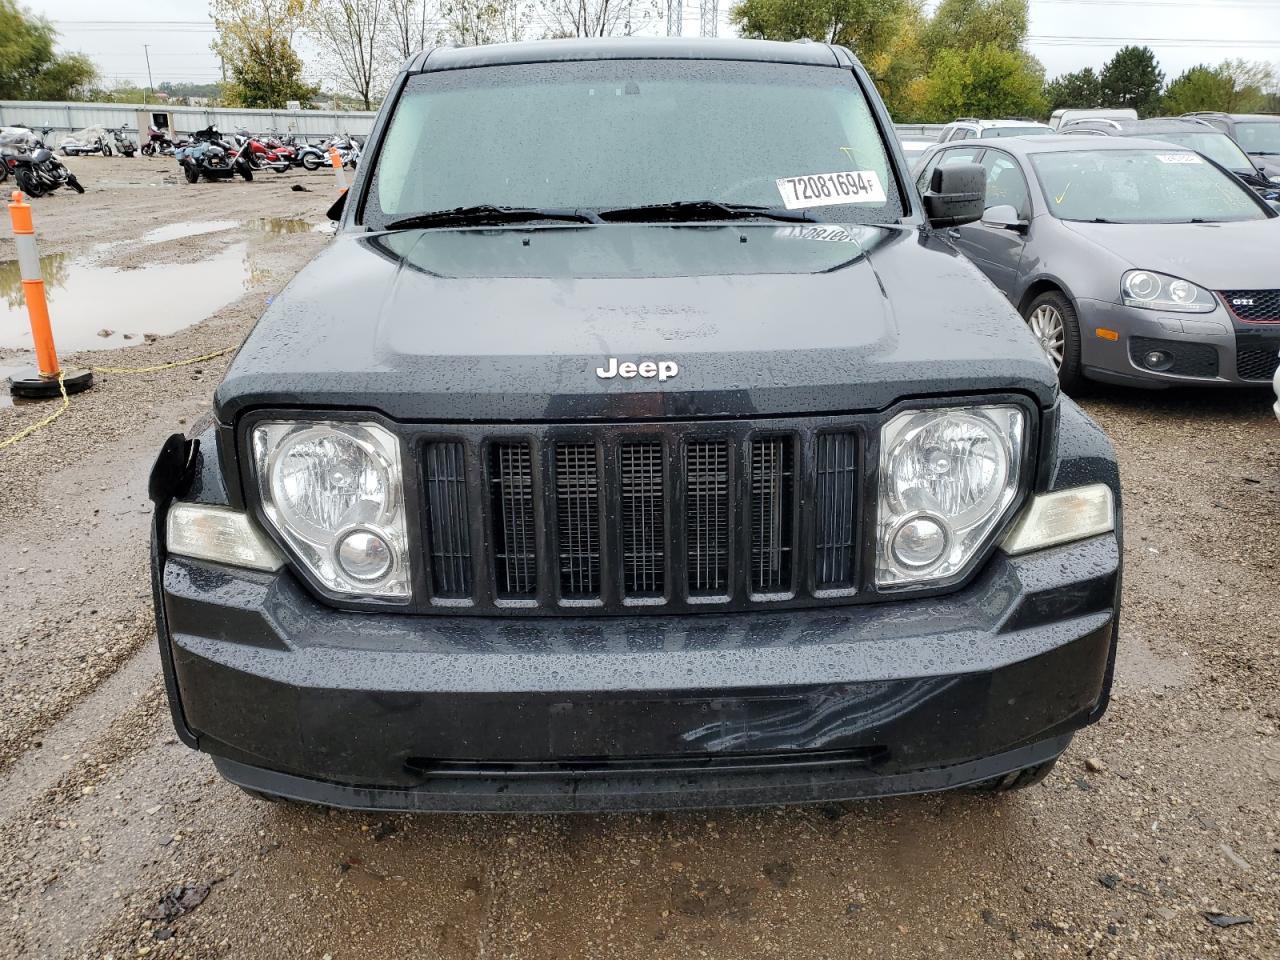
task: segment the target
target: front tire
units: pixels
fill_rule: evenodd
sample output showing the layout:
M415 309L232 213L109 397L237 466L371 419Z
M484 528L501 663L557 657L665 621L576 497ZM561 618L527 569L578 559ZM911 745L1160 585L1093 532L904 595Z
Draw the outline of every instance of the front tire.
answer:
M183 165L184 176L189 184L194 184L198 182L200 178L200 170L193 164Z
M103 144L102 149L102 155L105 157L111 157L113 152L111 147L107 144Z
M85 192L84 188L73 174L68 173L67 178L67 185L79 195L83 195Z
M309 172L313 172L319 169L321 165L321 161L312 155L308 155L303 157L301 162L303 167Z
M1049 360L1056 368L1062 390L1069 392L1079 386L1083 378L1081 370L1081 336L1077 312L1071 300L1058 290L1043 293L1032 301L1025 310L1024 317L1032 333L1036 337Z

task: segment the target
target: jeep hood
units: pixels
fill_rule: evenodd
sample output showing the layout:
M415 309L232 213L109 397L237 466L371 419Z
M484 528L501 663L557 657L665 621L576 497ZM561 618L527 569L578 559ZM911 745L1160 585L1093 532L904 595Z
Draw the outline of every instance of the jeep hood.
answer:
M1276 253L1280 224L1274 219L1267 220L1200 224L1100 224L1064 221L1064 226L1116 255L1136 268L1158 271L1193 282L1212 290L1237 289L1270 289L1276 287Z
M1011 391L1031 394L1044 407L1056 401L1056 375L1006 299L949 247L914 229L899 227L814 228L754 223L728 225L618 225L343 233L289 284L252 331L216 394L216 412L225 424L247 408L290 406L376 409L395 419L435 421L523 421L774 415L875 410L911 396ZM677 362L679 375L666 380L596 376L608 360Z

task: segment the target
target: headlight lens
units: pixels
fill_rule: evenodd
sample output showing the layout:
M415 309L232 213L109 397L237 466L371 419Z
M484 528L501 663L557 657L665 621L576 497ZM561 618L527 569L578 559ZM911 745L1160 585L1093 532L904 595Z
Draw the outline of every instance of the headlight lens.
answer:
M1124 274L1122 280L1122 296L1124 303L1128 306L1177 312L1204 313L1213 311L1217 305L1212 293L1188 281L1147 270L1131 270Z
M884 586L925 582L953 576L967 565L1016 497L1025 431L1025 413L1013 405L902 412L882 430L878 519L877 584Z
M406 598L411 594L399 444L396 437L375 423L273 421L256 424L251 437L259 491L267 518L316 578L331 591L359 597Z

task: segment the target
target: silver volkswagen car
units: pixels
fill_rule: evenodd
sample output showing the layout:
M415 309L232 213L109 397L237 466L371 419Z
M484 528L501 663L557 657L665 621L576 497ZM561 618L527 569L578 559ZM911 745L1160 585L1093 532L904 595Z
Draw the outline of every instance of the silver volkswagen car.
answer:
M1069 389L1083 378L1151 387L1188 383L1261 386L1270 382L1280 363L1280 224L1276 210L1229 173L1200 154L1174 144L1138 139L1041 136L1032 138L937 145L916 164L920 184L926 185L938 165L978 162L987 170L987 210L981 222L948 230L948 236L1018 307Z

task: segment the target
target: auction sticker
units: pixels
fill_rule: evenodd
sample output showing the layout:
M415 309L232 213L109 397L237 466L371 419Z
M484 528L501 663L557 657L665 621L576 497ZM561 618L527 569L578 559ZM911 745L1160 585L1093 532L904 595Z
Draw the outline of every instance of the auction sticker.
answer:
M1175 153L1173 154L1160 154L1156 156L1159 162L1167 164L1199 164L1203 162L1197 154L1191 153Z
M884 203L887 198L877 175L874 171L852 171L781 178L775 181L787 209L796 209L856 203Z

